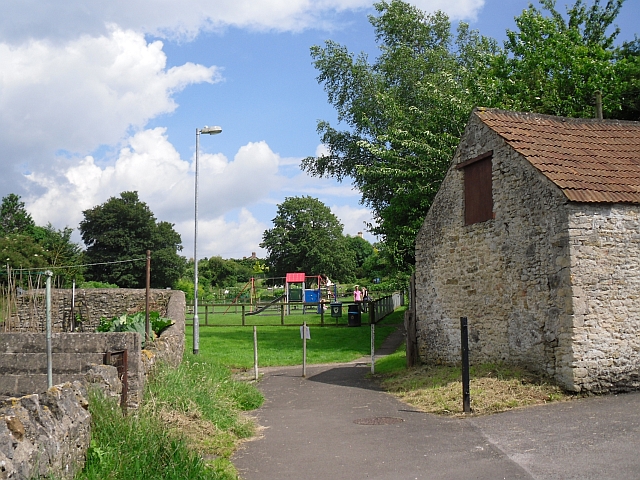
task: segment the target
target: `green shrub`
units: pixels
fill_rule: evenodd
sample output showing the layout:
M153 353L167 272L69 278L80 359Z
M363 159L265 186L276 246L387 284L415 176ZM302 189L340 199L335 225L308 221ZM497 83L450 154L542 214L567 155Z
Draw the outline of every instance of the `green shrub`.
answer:
M142 343L144 348L146 329L146 318L145 313L141 312L134 314L126 314L109 319L102 317L96 331L99 332L134 332L139 333L142 339ZM151 332L150 331L151 340L154 340L164 329L173 324L171 319L163 317L156 310L149 313Z

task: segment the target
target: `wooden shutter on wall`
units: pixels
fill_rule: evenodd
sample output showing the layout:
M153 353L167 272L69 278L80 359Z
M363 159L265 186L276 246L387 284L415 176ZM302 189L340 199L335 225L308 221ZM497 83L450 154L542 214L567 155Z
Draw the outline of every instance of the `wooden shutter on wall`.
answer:
M485 221L493 218L492 177L492 150L479 156L461 163L456 166L457 169L462 169L464 176L464 194L465 216L465 225L469 225Z

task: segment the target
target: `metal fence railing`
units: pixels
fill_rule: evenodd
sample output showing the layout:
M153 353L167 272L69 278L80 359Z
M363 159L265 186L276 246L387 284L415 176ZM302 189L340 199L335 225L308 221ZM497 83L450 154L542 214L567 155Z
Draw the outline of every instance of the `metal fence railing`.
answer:
M339 325L338 320L334 318L331 305L341 305L345 317L350 304L358 303L362 318L365 323L377 323L404 304L404 293L394 293L374 300L363 302L348 302L337 303L324 301L320 302L260 302L256 304L244 303L225 304L221 303L207 303L199 305L200 326L247 326L259 324L274 325L294 325L303 324L299 317L292 322L285 319L291 315L316 315L316 320L308 319L307 323L318 323L322 325ZM192 325L193 313L193 305L187 305L186 325ZM265 323L264 318L270 317L269 321Z

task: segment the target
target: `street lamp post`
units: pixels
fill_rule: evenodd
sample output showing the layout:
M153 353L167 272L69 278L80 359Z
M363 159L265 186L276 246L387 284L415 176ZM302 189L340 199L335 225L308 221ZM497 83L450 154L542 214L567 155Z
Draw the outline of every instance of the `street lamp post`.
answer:
M196 142L195 165L195 209L194 222L195 226L194 233L194 306L193 329L193 354L196 355L199 353L199 327L198 304L198 265L197 248L198 226L198 192L199 170L198 164L199 162L199 140L201 134L215 135L222 132L222 128L218 126L210 127L206 126L201 129L196 128Z

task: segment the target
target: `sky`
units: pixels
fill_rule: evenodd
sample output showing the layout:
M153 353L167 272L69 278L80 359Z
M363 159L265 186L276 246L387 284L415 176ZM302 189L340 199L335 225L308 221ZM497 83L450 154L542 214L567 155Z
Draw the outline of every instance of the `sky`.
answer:
M136 190L158 220L172 222L181 236L186 257L193 257L195 136L198 127L221 126L221 135L200 135L198 257L244 258L253 253L263 258L266 252L259 247L264 231L270 228L278 206L288 197L310 195L328 205L344 226L344 233L376 240L365 228L373 217L349 182L311 177L299 168L301 159L324 151L315 128L319 119L339 126L312 64L309 49L330 39L375 59L378 49L367 16L374 13L370 0L56 0L2 0L0 8L0 198L14 192L22 197L36 224L75 228L74 240L81 243L78 228L83 212L125 191ZM485 35L504 41L506 29L515 29L514 17L527 7L528 0L417 0L409 2L429 13L441 9L455 22L465 21ZM618 41L634 39L640 17L640 0L627 0L616 23L622 31ZM561 12L566 1L557 0Z

